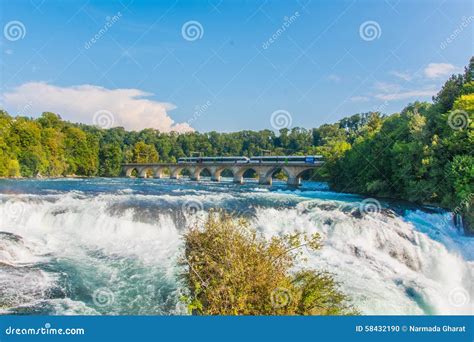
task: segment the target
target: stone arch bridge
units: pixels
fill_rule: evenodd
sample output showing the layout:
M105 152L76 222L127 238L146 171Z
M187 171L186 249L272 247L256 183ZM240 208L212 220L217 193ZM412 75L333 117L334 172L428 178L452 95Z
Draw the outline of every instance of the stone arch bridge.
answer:
M180 179L182 170L187 170L190 175L190 179L196 181L200 180L202 171L207 169L211 176L211 181L220 181L222 172L225 170L231 171L233 175L233 182L241 184L244 182L244 173L249 170L254 170L258 176L259 184L263 184L272 185L272 176L277 170L282 170L288 177L287 184L294 186L300 185L302 174L306 171L319 167L324 163L318 160L315 164L301 163L265 162L260 163L256 162L243 163L227 162L186 163L161 163L139 164L130 163L122 165L125 177L132 177L133 170L137 171L138 177L145 178L149 176L156 178L164 178L164 171L168 168L170 179Z

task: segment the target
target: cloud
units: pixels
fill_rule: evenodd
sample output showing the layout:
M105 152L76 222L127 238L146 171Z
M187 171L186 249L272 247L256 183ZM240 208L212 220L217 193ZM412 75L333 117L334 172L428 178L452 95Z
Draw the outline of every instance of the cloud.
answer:
M377 82L373 85L375 89L384 93L390 93L399 92L401 88L401 86L397 84L391 83L381 82Z
M194 130L186 123L175 123L167 112L177 107L170 103L154 101L146 98L153 95L137 89L111 89L90 85L83 85L67 87L61 87L48 84L44 82L28 82L17 87L9 92L2 94L2 102L6 110L14 114L35 114L49 111L59 114L66 120L88 124L97 124L94 120L94 114L101 111L112 113L112 126L122 126L129 130L140 130L146 128L153 128L165 132L173 131L184 132ZM28 109L28 113L20 111Z
M424 75L429 78L437 78L449 75L456 71L457 69L454 65L447 63L430 63L424 70Z
M352 96L354 97L350 97L350 101L355 102L366 102L370 100L369 97L363 96Z
M404 90L399 84L380 82L375 82L374 86L376 93L372 95L377 99L388 101L408 99L412 98L421 97L430 97L436 94L436 90L435 87L425 87L421 89Z
M392 71L391 70L390 74L399 78L405 81L411 81L413 78L413 76L406 72Z
M379 99L389 101L394 100L398 100L407 99L415 97L430 97L436 94L436 90L434 89L425 89L423 90L415 90L399 92L392 93L388 93L376 94L375 97Z

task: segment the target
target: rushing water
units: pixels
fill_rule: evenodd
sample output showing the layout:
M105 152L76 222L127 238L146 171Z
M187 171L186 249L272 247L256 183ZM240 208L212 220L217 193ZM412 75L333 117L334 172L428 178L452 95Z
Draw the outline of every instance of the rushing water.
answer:
M331 192L322 183L304 183L300 189L287 188L283 183L267 187L251 183L241 186L226 182L143 179L98 179L19 180L0 180L0 313L21 314L186 314L185 309L179 299L183 286L180 275L183 271L180 261L183 249L182 234L193 220L202 219L209 208L224 208L248 217L256 228L266 237L293 231L320 232L324 240L324 247L318 252L305 251L308 260L298 267L314 267L332 272L358 309L364 314L472 314L474 259L474 238L467 237L453 224L450 213L439 210L381 201L381 209L376 207L377 203L358 196Z

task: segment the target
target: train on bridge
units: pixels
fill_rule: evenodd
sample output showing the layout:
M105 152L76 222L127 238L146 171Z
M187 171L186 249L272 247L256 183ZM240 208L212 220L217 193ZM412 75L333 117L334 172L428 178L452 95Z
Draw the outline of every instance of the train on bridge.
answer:
M315 164L322 161L323 157L320 155L312 155L308 156L256 156L248 158L248 157L237 156L231 157L184 157L178 159L178 164L193 163L201 164L212 163L233 163L242 164L255 163L259 164L266 163L277 163L292 164L296 163Z
M272 175L279 170L285 173L288 177L287 182L290 185L299 185L301 181L301 177L304 172L321 166L324 162L322 156L318 155L310 155L308 156L257 156L251 157L237 156L195 157L187 157L179 158L177 163L133 163L123 164L124 173L127 177L131 177L134 170L136 170L138 177L143 178L151 177L158 178L163 178L165 174L164 170L168 168L170 178L175 179L180 178L181 171L186 170L189 175L191 180L198 181L201 177L201 172L207 170L211 175L211 180L216 181L220 181L222 172L226 169L232 173L234 182L242 185L244 178L244 173L249 170L253 170L257 175L259 184L272 184Z

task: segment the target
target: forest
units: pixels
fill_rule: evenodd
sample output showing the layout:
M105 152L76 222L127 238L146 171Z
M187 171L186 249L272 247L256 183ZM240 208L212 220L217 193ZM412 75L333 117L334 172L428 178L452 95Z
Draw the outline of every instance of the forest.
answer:
M462 74L452 75L433 99L433 103L417 102L407 105L401 112L388 115L377 112L362 113L349 116L336 122L311 129L299 128L283 129L276 133L270 130L223 133L216 132L164 133L150 128L137 132L118 127L107 129L64 121L58 114L46 112L37 118L20 116L12 117L5 110L0 110L0 177L37 177L90 176L117 177L121 172L121 162L174 162L180 157L189 156L197 152L204 156L220 155L229 156L239 155L252 156L264 153L276 155L297 154L323 154L327 163L311 178L327 181L334 190L375 196L401 199L417 203L440 205L463 215L469 228L474 231L474 221L472 207L472 192L474 184L473 126L474 104L474 56Z

